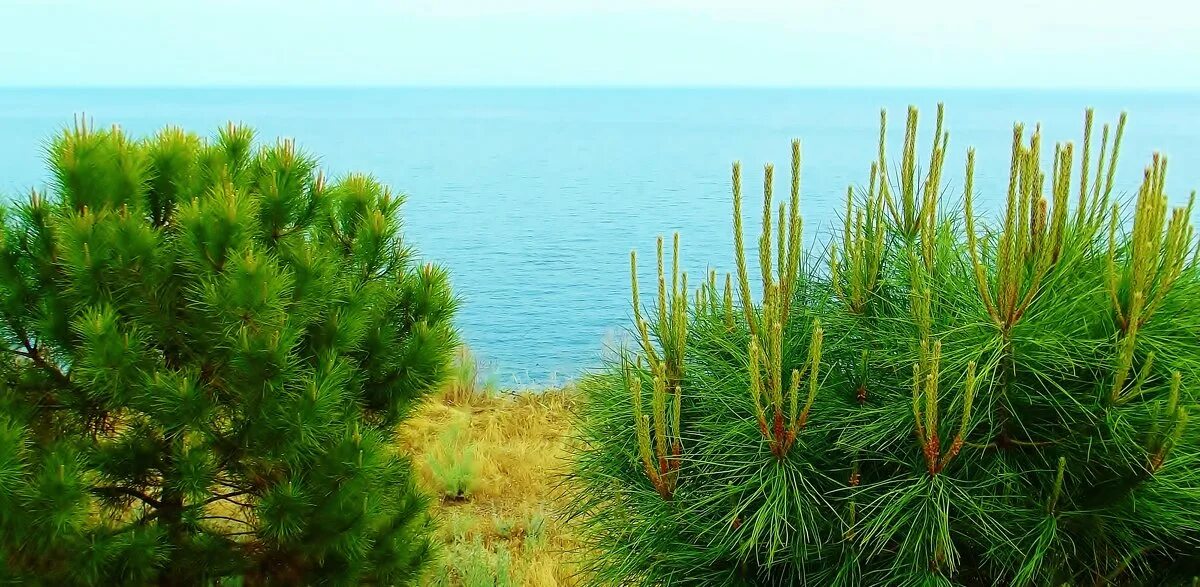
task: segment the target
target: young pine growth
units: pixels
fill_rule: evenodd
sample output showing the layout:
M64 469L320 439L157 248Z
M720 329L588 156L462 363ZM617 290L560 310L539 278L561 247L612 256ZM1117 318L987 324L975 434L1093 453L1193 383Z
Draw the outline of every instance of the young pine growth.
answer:
M1165 189L1166 158L1155 153L1152 164L1147 169L1135 203L1135 212L1127 262L1124 267L1118 267L1117 214L1111 214L1109 234L1109 292L1120 329L1126 333L1136 330L1152 316L1183 271L1192 250L1194 231L1190 219L1195 198L1194 191L1186 207L1177 207L1172 210L1170 221L1166 222L1167 200Z
M680 418L682 391L678 384L672 393L668 393L664 379L654 376L651 397L652 416L644 412L641 365L640 358L636 367L626 362L623 368L624 381L630 392L637 435L637 447L646 476L662 498L668 500L672 499L678 480L680 460L682 455L681 422ZM672 406L671 414L667 413L668 395Z
M1094 111L1090 108L1085 111L1085 124L1080 172L1080 184L1075 223L1078 227L1087 227L1093 233L1101 227L1110 209L1111 198L1115 177L1115 171L1127 117L1126 112L1120 115L1114 134L1111 151L1109 151L1110 125L1103 125L1100 151L1096 163L1094 178L1088 177L1091 163L1091 140L1093 125ZM1107 167L1105 163L1106 155L1108 159Z
M1104 169L1103 162L1108 133L1107 124L1092 196L1088 196L1088 182L1092 112L1087 110L1083 156L1081 161L1079 202L1075 226L1070 226L1068 205L1072 189L1074 146L1070 143L1056 144L1049 199L1044 192L1046 179L1040 165L1041 133L1039 127L1032 135L1027 146L1022 142L1024 129L1020 124L1014 126L1011 162L1004 222L997 239L983 240L977 229L974 208L974 149L968 151L964 189L966 237L977 288L986 310L995 326L1004 333L1010 332L1028 310L1050 272L1066 250L1076 244L1085 245L1106 213L1100 199L1110 197L1112 179L1111 169L1116 163L1124 117L1118 127L1117 137L1111 155L1107 186L1101 196L1099 175ZM984 259L993 259L994 268L988 267Z
M677 387L683 376L683 362L686 345L688 313L687 274L679 272L679 237L677 233L673 239L671 287L668 295L664 271L663 240L660 236L657 243L657 264L658 274L657 289L656 320L653 325L643 318L638 285L636 252L631 252L630 261L634 317L642 352L646 358L653 376L662 379L665 386L672 389ZM656 340L660 344L656 347L652 341Z
M797 431L806 425L819 384L820 358L823 333L818 321L812 330L808 361L800 368L790 370L790 380L785 379L785 369L783 365L784 333L789 321L795 283L799 274L802 222L799 212L799 181L800 143L792 141L792 187L789 205L779 204L776 229L772 235L773 165L764 166L763 221L759 242L759 257L763 288L763 303L759 312L754 311L744 250L741 205L740 165L735 163L733 169L733 189L735 254L741 297L739 301L746 315L750 333L748 352L750 388L760 432L770 445L772 454L781 459L786 456L795 440ZM798 411L798 395L801 382L806 376L809 380L808 397L802 410ZM772 253L772 236L776 237L776 247ZM785 401L784 386L788 389Z
M771 349L765 357L756 340L751 341L749 351L750 394L753 398L759 429L764 438L770 443L771 451L777 458L785 457L795 441L798 430L803 429L806 425L818 390L821 348L824 333L818 324L814 329L809 350L810 361L801 369L792 369L787 395L787 408L785 413L782 371L782 329L774 324L767 342ZM800 385L806 377L808 381L808 395L802 410L797 411ZM764 370L768 375L764 381Z
M668 295L664 271L663 238L657 240L658 289L657 294L657 321L653 327L642 316L637 275L636 252L631 252L630 260L632 299L641 350L635 365L623 357L622 372L625 384L632 399L634 421L638 436L638 446L646 475L663 499L671 499L678 481L678 471L682 450L681 424L682 385L684 374L684 353L686 348L688 312L687 274L679 272L679 237L677 233L673 239L671 289ZM651 414L644 414L642 384L642 355L648 361L651 381ZM672 408L668 416L668 402ZM652 338L658 342L657 348Z
M1003 332L1009 332L1029 307L1050 267L1051 251L1061 246L1058 242L1047 243L1046 232L1048 204L1042 193L1044 176L1040 169L1040 129L1035 130L1027 147L1022 144L1023 125L1014 125L1011 164L1004 224L991 255L997 261L993 276L980 260L982 255L973 212L973 191L974 150L968 152L966 179L965 214L969 248L978 289L988 313L996 327ZM1065 163L1057 157L1055 165L1070 169L1069 154ZM1056 218L1066 216L1061 206L1055 206Z
M659 364L644 371L627 358L585 379L570 510L594 550L588 570L600 585L927 585L936 586L1187 585L1200 577L1200 437L1188 420L1198 400L1192 383L1200 363L1200 277L1188 207L1167 215L1163 159L1154 160L1136 199L1131 233L1119 231L1122 205L1114 172L1126 118L1104 130L1096 159L1091 143L1093 113L1086 112L1082 147L1057 143L1048 171L1041 167L1042 130L1014 129L1006 205L996 220L976 217L975 153L967 150L963 185L963 214L946 202L940 170L949 148L940 113L929 165L918 170L916 111L910 111L899 170L888 168L883 130L873 172L857 203L852 194L841 230L826 259L800 252L799 143L793 143L792 199L780 207L773 199L773 167L764 168L763 230L757 243L762 296L753 300L742 214L741 165L733 166L735 268L723 287L710 271L694 313L682 308L689 296L661 295L670 340L654 340L652 322L635 313L634 335Z
M1132 232L1127 247L1119 246L1117 234L1117 211L1112 212L1109 228L1107 264L1107 287L1119 332L1118 338L1117 365L1111 397L1113 403L1123 403L1139 395L1146 375L1153 363L1153 351L1146 356L1141 376L1137 377L1132 389L1127 389L1127 382L1135 360L1135 348L1140 330L1162 305L1175 283L1182 275L1192 253L1194 230L1190 222L1195 196L1193 191L1186 207L1177 207L1172 212L1170 221L1166 222L1167 198L1165 191L1166 158L1155 153L1151 165L1147 168L1136 199ZM1118 250L1124 248L1127 258L1122 265L1118 259Z
M871 167L869 186L861 205L855 204L853 185L847 189L846 208L839 256L839 247L833 247L830 252L830 279L835 295L846 303L851 313L863 314L879 285L887 232L884 222L882 189L877 189L878 164L874 163Z
M960 424L951 443L943 454L941 440L939 436L939 387L941 352L941 341L935 341L932 348L922 348L922 361L913 365L912 404L917 438L921 446L929 474L934 476L940 473L961 451L969 425L977 381L975 362L968 363Z
M1188 408L1180 404L1181 394L1181 373L1177 371L1172 374L1169 394L1165 402L1165 408L1160 416L1150 434L1147 449L1149 456L1149 469L1151 473L1157 473L1161 468L1171 449L1181 442L1186 428L1188 417Z
M878 158L876 166L880 174L880 193L890 215L893 227L905 238L912 239L920 235L931 217L936 219L936 206L940 193L941 176L947 149L949 133L943 131L944 106L938 103L936 125L925 177L919 186L917 177L918 165L917 151L918 109L910 105L907 115L903 147L897 187L893 187L889 175L886 153L886 131L887 123L886 110L881 110ZM893 194L894 189L900 194Z

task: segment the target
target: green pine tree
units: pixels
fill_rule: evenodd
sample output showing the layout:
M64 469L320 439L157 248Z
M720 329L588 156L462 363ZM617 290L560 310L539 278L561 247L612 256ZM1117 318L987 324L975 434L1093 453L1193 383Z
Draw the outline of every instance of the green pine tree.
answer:
M50 190L2 208L0 250L0 334L5 352L0 371L0 578L42 584L226 584L231 577L245 584L405 584L415 580L431 548L427 515L407 458L394 447L395 429L416 401L442 380L457 342L451 323L455 305L444 269L417 263L399 233L400 197L370 177L355 174L327 183L313 158L287 140L259 147L247 127L229 125L210 141L171 127L143 140L78 123L49 142Z
M1080 148L1065 142L1043 157L1039 129L1014 128L1007 203L999 222L988 222L975 212L974 153L968 150L961 208L941 203L947 140L940 109L928 159L917 153L917 112L910 109L899 165L888 163L885 119L867 186L848 190L843 224L821 254L803 254L800 235L800 144L793 142L790 198L773 198L773 167L766 166L756 277L748 267L743 227L741 167L733 165L735 269L721 284L712 272L693 295L678 268L679 245L668 269L659 244L657 302L648 310L641 307L634 265L632 349L581 386L587 397L581 416L571 512L598 554L590 569L600 583L627 585L1037 585L1191 585L1200 574L1200 432L1187 421L1196 413L1200 370L1200 249L1190 225L1192 205L1168 210L1164 158L1155 156L1135 197L1117 203L1113 177L1125 118L1095 141L1090 110Z

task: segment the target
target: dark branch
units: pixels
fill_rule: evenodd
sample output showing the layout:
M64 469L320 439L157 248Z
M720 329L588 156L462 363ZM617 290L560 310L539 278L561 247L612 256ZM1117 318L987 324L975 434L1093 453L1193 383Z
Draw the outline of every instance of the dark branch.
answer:
M210 504L220 500L229 501L236 504L245 506L231 499L230 498L248 494L251 492L247 490L240 490L221 495L214 496L204 501L200 504L201 506Z
M251 531L246 531L227 533L221 533L220 536L224 537L228 537L248 535L253 535L258 533L255 529Z
M211 516L203 516L198 519L204 520L217 519L230 521L242 524L251 527L255 525L247 521L227 516L213 515Z
M161 502L140 491L131 488L114 486L101 486L91 488L92 492L102 496L112 497L127 496L136 498L148 505L156 509L163 507Z
M109 535L111 536L115 536L142 526L160 516L160 510L155 510L124 526L112 531Z
M220 479L216 479L215 483L222 486L239 491L246 493L250 493L251 489L249 489L244 486L238 485L234 483Z
M68 388L73 388L73 384L68 376L55 365L46 360L38 346L32 342L24 328L17 328L10 317L6 316L9 326L17 336L18 341L23 349L11 348L5 349L11 353L26 358L45 371L59 384Z
M18 356L33 360L33 356L27 351L16 348L6 348L5 351Z

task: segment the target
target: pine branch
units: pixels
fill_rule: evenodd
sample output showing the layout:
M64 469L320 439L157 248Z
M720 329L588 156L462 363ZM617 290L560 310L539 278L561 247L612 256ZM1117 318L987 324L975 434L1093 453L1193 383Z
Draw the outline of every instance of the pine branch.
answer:
M92 492L102 496L111 497L127 496L136 498L155 509L161 508L163 504L159 501L140 491L132 488L116 486L98 486L90 488Z
M229 521L238 523L246 525L246 526L255 527L253 523L240 519L227 516L217 515L213 515L209 516L202 516L197 519L204 520L212 520L216 519Z
M27 335L21 335L19 341L25 350L21 351L18 349L8 349L12 352L28 359L40 368L45 371L59 384L73 389L78 390L68 376L64 373L56 366L47 361L40 351L38 347L30 341Z
M160 517L161 510L155 510L128 524L109 533L110 536L115 536L142 526Z
M244 507L248 507L246 505L230 499L231 498L252 493L248 490L243 490L215 496L205 500L197 505L202 506L207 505L215 502L224 500Z

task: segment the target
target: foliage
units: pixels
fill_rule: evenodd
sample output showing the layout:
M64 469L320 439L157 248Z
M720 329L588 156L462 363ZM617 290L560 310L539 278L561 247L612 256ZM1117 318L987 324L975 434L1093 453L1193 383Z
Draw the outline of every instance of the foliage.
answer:
M402 427L405 447L418 457L414 460L423 487L436 494L443 494L444 485L430 465L428 455L443 452L446 430L458 427L465 429L458 445L472 448L475 483L467 500L442 499L433 501L434 518L442 521L437 534L441 555L435 565L427 571L422 583L433 585L466 585L468 575L490 580L532 587L553 587L594 584L578 573L575 552L584 547L564 519L553 514L563 507L562 477L566 464L564 447L577 400L573 388L530 391L504 391L486 398L474 398L469 406L448 404L442 397L430 397ZM496 573L503 551L508 555L510 568L506 577Z
M467 443L466 425L462 420L453 422L439 435L436 445L426 455L426 461L438 491L447 499L460 500L467 500L478 483L479 468L475 456L475 448Z
M442 398L448 403L455 405L469 405L474 398L481 397L486 398L491 391L489 387L480 387L478 362L467 346L461 346L455 353L450 375L441 393Z
M429 583L435 586L461 585L463 587L510 587L516 584L513 579L512 556L503 543L496 545L494 552L490 551L479 538L469 544L457 545L450 548L450 559L446 560L436 576L431 577Z
M251 129L229 124L211 141L170 127L145 140L78 122L48 143L52 188L3 209L0 245L0 333L6 353L0 367L0 514L1 574L10 580L62 584L189 584L233 580L247 584L406 583L417 577L430 547L424 501L415 490L408 460L393 448L394 429L418 399L442 383L457 341L450 323L455 306L444 270L431 265L417 266L400 236L398 212L402 199L370 177L355 174L327 183L313 159L288 140L257 147Z
M974 151L967 152L962 209L943 207L942 171L948 142L939 105L937 129L923 177L918 174L916 109L910 110L898 173L889 171L885 115L867 189L849 191L843 229L820 256L799 252L799 142L793 144L790 199L773 207L773 167L764 168L763 229L758 244L761 299L753 300L742 229L741 166L732 166L736 271L721 284L712 271L694 293L674 268L668 290L660 240L658 301L650 312L642 310L634 271L634 347L587 380L574 460L572 509L587 540L600 549L589 569L604 583L631 585L947 585L1182 584L1200 574L1200 434L1186 422L1196 406L1200 361L1200 269L1187 206L1167 213L1164 158L1156 155L1134 200L1121 203L1111 192L1125 116L1112 134L1106 124L1096 158L1089 110L1081 152L1071 143L1056 145L1049 174L1042 169L1040 129L1014 128L1007 205L998 223L975 217Z
M496 583L497 572L492 569L489 552L483 547L482 542L476 541L466 556L462 557L460 567L456 570L462 575L464 587L493 587Z

